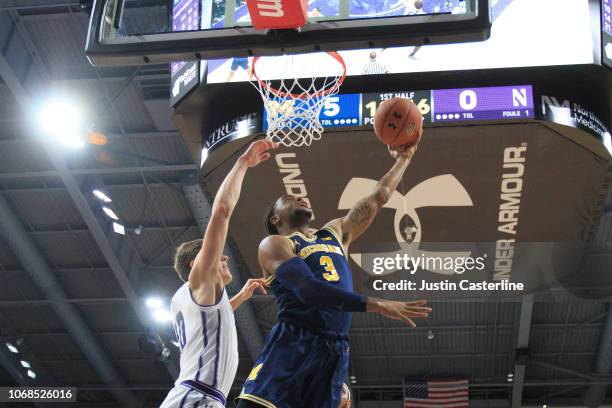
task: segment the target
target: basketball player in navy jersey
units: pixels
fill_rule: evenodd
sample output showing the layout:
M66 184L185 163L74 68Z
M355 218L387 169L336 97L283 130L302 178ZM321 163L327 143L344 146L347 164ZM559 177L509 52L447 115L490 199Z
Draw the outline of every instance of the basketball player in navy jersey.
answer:
M428 301L399 302L367 297L353 292L352 276L347 257L349 245L367 229L379 211L395 191L417 148L418 141L414 146L389 151L396 162L381 179L372 193L358 202L344 217L328 222L322 229L314 230L309 226L314 214L307 200L288 195L279 198L267 213L265 222L270 235L261 242L258 255L265 277L271 281L270 287L274 294L279 308L278 323L270 332L265 345L238 398L238 408L337 408L341 400L343 382L348 371L348 336L351 320L351 312L374 312L393 319L401 320L414 327L414 317L427 317L431 309L425 306Z
M183 243L177 250L175 261L175 269L184 283L172 298L171 307L175 330L181 351L179 376L160 408L223 408L226 404L226 397L232 385L238 365L238 342L233 312L242 303L250 298L256 288L263 289L263 280L250 279L240 292L230 300L224 287L233 279L227 264L227 257L222 254L227 235L229 220L238 201L243 180L248 169L270 158L270 150L279 146L265 139L251 144L227 175L215 197L209 222L203 239Z

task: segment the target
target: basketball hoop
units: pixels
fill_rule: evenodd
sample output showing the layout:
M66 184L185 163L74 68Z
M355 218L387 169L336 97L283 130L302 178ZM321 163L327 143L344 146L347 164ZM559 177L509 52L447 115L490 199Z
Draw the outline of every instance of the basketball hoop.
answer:
M320 115L329 97L337 94L346 76L346 66L342 57L336 52L327 52L311 54L287 55L279 57L255 57L252 62L251 73L252 83L261 95L266 113L267 129L267 138L288 147L297 146L310 146L313 140L319 140L323 131ZM317 70L322 64L326 64L324 71L332 72L329 76L321 77L316 76ZM336 68L331 70L327 67L332 63Z

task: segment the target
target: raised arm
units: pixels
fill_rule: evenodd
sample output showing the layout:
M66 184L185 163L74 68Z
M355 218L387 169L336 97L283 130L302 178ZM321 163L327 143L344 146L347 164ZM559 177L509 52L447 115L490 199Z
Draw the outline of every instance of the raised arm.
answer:
M343 242L345 249L368 228L379 211L395 191L414 155L418 146L418 142L410 147L399 150L389 150L391 156L397 160L392 167L380 180L371 194L359 200L347 214L342 218L331 221L326 226L332 228L337 231Z
M423 306L427 303L426 299L412 302L398 302L369 297L341 289L329 283L315 278L311 271L305 262L294 254L291 242L286 237L275 235L262 240L259 250L259 260L266 276L274 276L284 287L292 291L299 300L306 305L320 309L326 308L350 312L368 312L379 313L392 319L401 320L414 327L413 317L427 317L431 309Z
M230 303L234 311L240 307L240 305L249 300L253 295L255 290L258 289L261 294L267 294L265 288L267 285L265 279L261 278L257 279L253 278L247 280L240 292L238 293L230 299Z
M271 156L268 150L278 148L275 143L265 140L261 140L251 144L245 153L241 155L222 183L215 197L209 222L204 237L201 249L195 259L189 278L189 285L195 299L199 303L210 304L215 302L215 287L209 283L214 279L218 279L219 266L228 230L229 220L239 199L243 180L248 168L253 167L266 160Z

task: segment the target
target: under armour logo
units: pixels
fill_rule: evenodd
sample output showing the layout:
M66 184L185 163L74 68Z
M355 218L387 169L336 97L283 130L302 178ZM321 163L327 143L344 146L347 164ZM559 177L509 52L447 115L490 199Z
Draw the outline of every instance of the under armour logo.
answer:
M439 252L419 250L422 234L422 225L416 210L425 207L448 207L473 206L472 199L461 183L452 174L445 174L428 179L418 184L404 195L395 191L383 208L395 209L394 226L394 233L397 241L402 248L402 253L406 253L410 256L417 257L421 255L427 256L440 256ZM339 202L338 209L347 210L351 208L362 198L375 189L378 181L362 178L353 178L344 189ZM444 251L444 256L453 258L466 257L470 255L470 251L462 251L448 252ZM360 266L362 262L362 253L350 253L351 258ZM392 257L398 252L378 253L375 255L383 257ZM435 273L449 274L454 272L447 270L430 270Z

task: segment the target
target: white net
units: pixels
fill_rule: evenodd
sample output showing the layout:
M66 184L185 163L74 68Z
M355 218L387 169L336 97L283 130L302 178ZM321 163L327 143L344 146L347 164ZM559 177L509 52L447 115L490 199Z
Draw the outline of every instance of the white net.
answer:
M267 130L267 139L289 147L296 146L310 146L313 140L319 140L323 131L320 116L329 97L337 94L346 74L346 68L341 56L334 52L324 53L293 55L277 57L260 57L254 59L252 68L253 84L261 94L266 114ZM320 77L316 75L317 68L324 64L326 68L320 71L331 72L328 76ZM335 69L328 69L332 63Z

